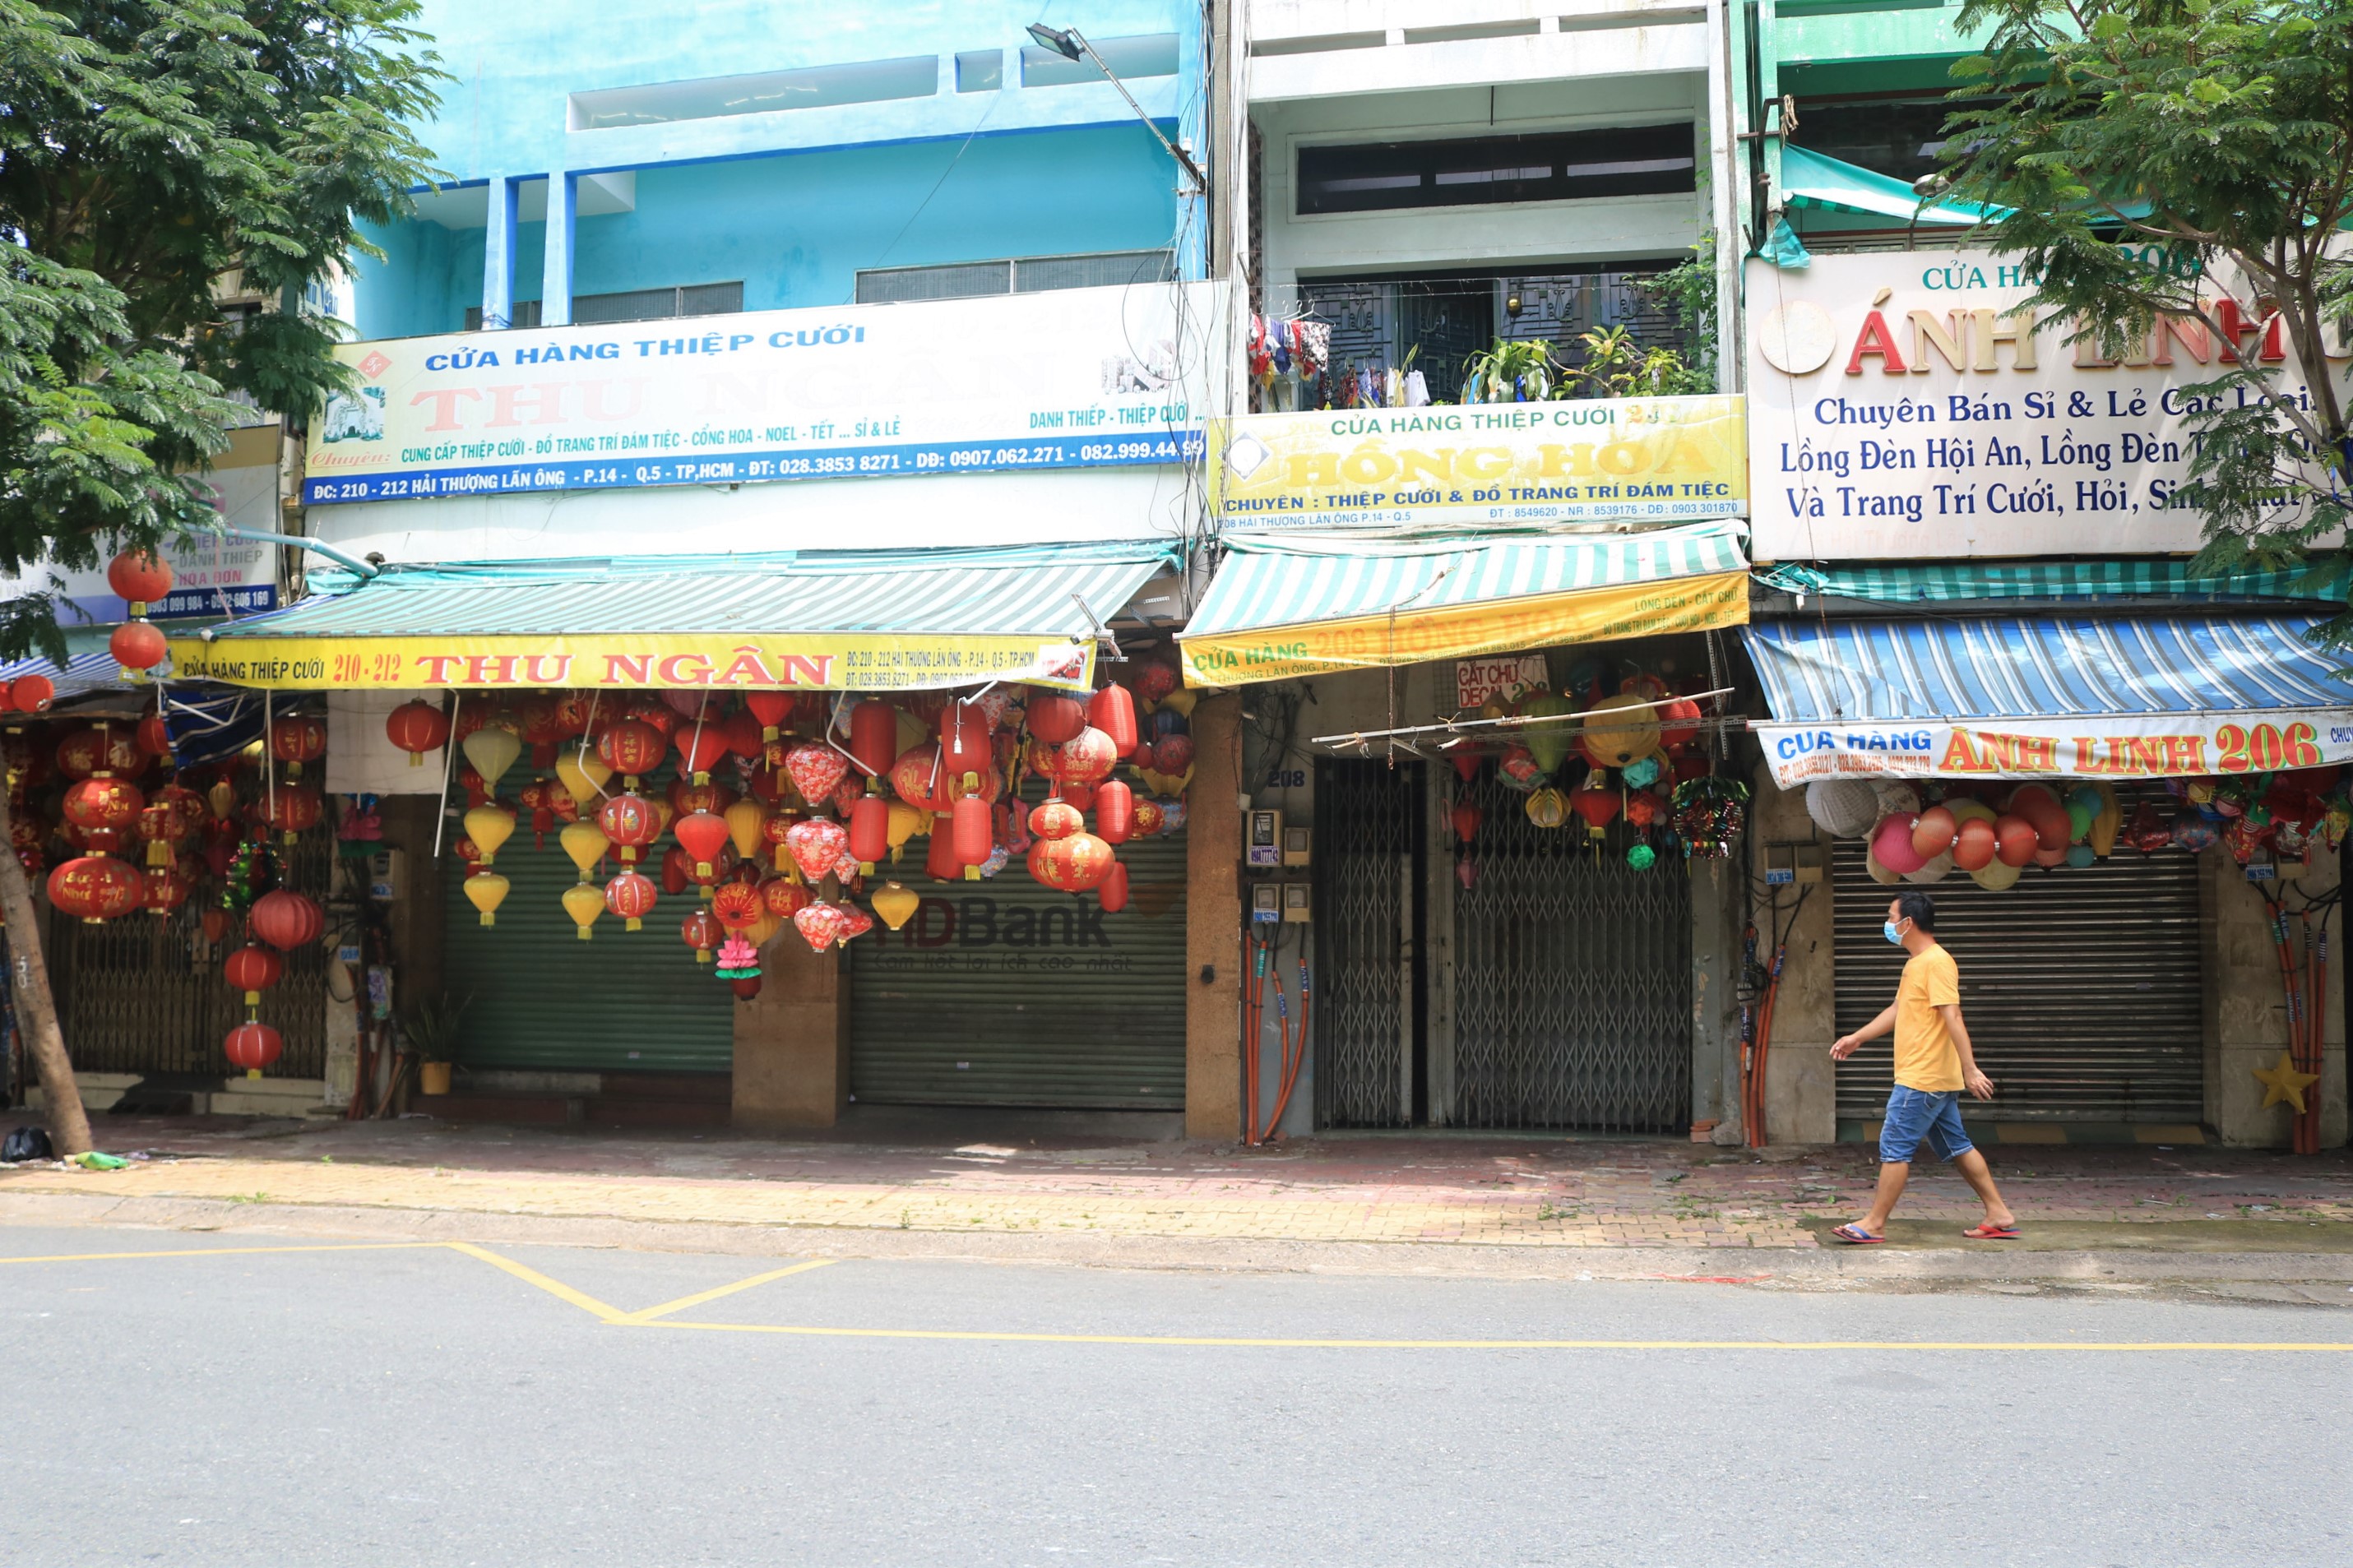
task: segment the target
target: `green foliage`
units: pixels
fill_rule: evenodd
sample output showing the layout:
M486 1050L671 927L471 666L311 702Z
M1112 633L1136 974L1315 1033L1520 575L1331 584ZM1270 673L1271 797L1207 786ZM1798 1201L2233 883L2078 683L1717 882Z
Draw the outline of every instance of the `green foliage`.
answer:
M1717 294L1716 237L1712 230L1692 247L1691 258L1639 285L1671 314L1693 348L1687 361L1679 353L1672 367L1661 366L1662 378L1675 384L1654 388L1655 392L1706 395L1717 392L1720 335L1715 329Z
M0 658L65 651L40 567L90 568L122 546L150 546L213 520L206 492L190 478L225 446L239 393L262 407L304 417L344 378L327 355L339 328L302 304L304 292L367 250L356 223L393 218L431 171L424 150L403 127L431 109L438 66L409 28L415 0L153 0L147 4L0 1L0 571L34 574L33 592L0 604ZM281 301L279 311L232 322L216 301L216 286L235 273L243 290Z
M1462 395L1464 403L1502 403L1518 401L1547 401L1563 384L1567 374L1554 358L1550 342L1544 340L1508 340L1497 338L1488 349L1472 354L1466 363Z
M2200 570L2309 565L2320 577L2342 576L2347 563L2331 540L2349 521L2346 381L2324 354L2332 322L2353 308L2353 258L2342 231L2353 217L2353 0L1967 0L1960 27L1990 29L1985 52L1955 66L1966 96L1994 100L1951 116L1947 154L1955 196L2016 210L1986 233L2040 282L2032 305L2071 320L2070 342L2088 339L2109 353L2146 338L2160 318L2196 319L2227 342L2216 301L2227 292L2256 321L2275 316L2289 355L2286 366L2239 362L2195 389L2202 406L2186 417L2197 446L2180 502L2201 512L2207 542ZM2322 628L2326 641L2353 644L2353 616Z

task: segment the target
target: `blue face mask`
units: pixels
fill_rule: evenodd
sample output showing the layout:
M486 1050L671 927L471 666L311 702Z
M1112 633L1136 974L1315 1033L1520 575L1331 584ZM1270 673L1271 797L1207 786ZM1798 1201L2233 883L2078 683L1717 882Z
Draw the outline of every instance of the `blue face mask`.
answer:
M1901 945L1903 942L1903 937L1899 931L1897 923L1894 921L1885 921L1883 926L1883 932L1885 938L1890 943Z

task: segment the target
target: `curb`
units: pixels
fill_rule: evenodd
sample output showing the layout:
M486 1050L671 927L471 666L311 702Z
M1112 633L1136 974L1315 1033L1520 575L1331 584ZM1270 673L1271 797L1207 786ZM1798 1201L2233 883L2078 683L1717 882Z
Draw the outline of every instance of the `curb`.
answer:
M2339 1253L2238 1253L2112 1249L2033 1252L1939 1248L1602 1247L1455 1242L1320 1242L791 1226L730 1222L671 1222L459 1211L66 1194L0 1194L0 1226L122 1227L228 1235L575 1247L748 1257L955 1260L1018 1265L1538 1280L1641 1279L1823 1288L1952 1281L2114 1284L2230 1282L2353 1284L2353 1255Z

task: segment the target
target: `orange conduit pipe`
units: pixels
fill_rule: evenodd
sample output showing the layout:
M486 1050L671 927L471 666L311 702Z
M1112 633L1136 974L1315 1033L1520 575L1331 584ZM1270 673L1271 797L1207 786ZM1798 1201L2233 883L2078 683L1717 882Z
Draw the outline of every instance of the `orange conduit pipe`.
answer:
M1279 1137L1282 1120L1303 1069L1308 1037L1309 1003L1309 971L1303 953L1298 961L1301 993L1301 1005L1295 1051L1291 1032L1287 1008L1287 996L1277 975L1277 1000L1282 1039L1281 1070L1277 1098L1265 1129L1267 1138Z

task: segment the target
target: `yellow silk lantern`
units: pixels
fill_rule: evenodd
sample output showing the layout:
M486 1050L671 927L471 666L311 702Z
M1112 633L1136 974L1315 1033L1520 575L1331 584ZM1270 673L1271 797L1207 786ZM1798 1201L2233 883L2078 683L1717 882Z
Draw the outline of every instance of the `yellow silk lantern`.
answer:
M467 736L461 743L461 749L470 763L483 780L486 787L494 789L500 779L520 755L522 744L515 732L497 724L488 724Z
M1586 721L1582 738L1584 752L1596 766L1621 768L1657 751L1660 736L1657 712L1637 694L1621 693L1599 702L1592 716Z
M578 869L582 882L586 883L592 870L607 852L611 841L600 827L592 823L584 821L568 825L558 834L561 846Z
M892 931L899 930L913 916L920 905L921 900L918 894L893 880L873 893L870 901L875 912Z
M2094 816L2088 838L2095 858L2105 858L2110 855L2123 822L2120 802L2115 788L2106 783L2095 783L2094 787L2099 792L2102 803L2100 811Z
M484 873L465 879L463 888L466 897L480 912L480 925L487 927L495 925L495 911L502 904L510 890L511 885L508 879L497 873Z
M467 834L480 852L480 864L491 866L498 848L513 834L516 818L512 811L493 805L485 805L468 810L463 819Z
M730 805L723 815L731 839L740 858L751 860L765 839L764 828L768 810L758 799L747 796Z
M591 928L606 907L604 891L599 888L584 880L565 889L560 899L566 912L575 921L579 941L591 940Z
M555 763L555 772L567 791L585 814L592 814L603 792L603 786L613 775L614 770L592 751L584 753L575 748L567 747L559 752Z
M1542 828L1556 829L1564 826L1570 813L1566 798L1556 788L1546 787L1533 792L1525 800L1525 810L1532 824Z
M765 911L744 933L747 942L756 950L762 949L782 931L785 922L782 918L772 912Z
M914 807L901 802L893 802L889 809L886 835L892 859L894 863L900 859L902 847L908 840L925 829L925 814Z

